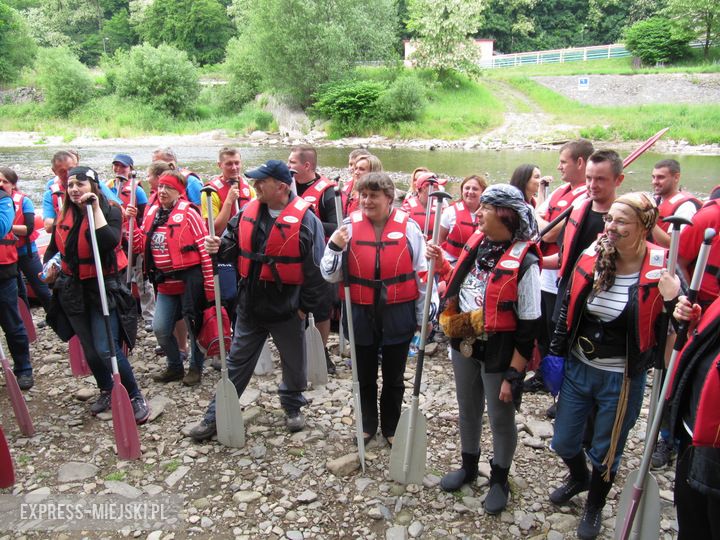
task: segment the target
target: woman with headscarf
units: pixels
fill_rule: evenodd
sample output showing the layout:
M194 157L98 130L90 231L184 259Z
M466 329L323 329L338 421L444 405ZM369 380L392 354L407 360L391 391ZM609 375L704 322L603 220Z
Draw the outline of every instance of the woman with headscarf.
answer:
M493 185L486 189L480 198L479 227L465 246L449 279L446 295L447 307L440 317L440 323L450 340L451 352L459 410L462 467L443 476L440 485L443 490L453 491L477 480L482 418L486 401L493 441L490 486L484 505L487 513L498 514L506 507L509 494L508 475L517 444L515 412L520 403L525 366L531 354L540 316L539 262L541 257L538 248L530 239L534 219L532 212L517 189L508 185ZM428 256L443 257L439 246L428 247Z
M97 172L85 166L77 166L68 171L67 195L52 230L52 238L43 258L47 262L59 252L61 256L61 267L51 266L47 272L46 282L52 284L53 292L47 321L57 332L59 327L51 321L61 319L69 323L72 332L64 336L67 340L74 334L79 338L85 357L100 389L100 397L89 407L93 416L111 408L111 393L113 385L109 344L102 309L90 233L95 235L101 260L108 303L111 329L121 381L130 397L136 423L143 424L149 417L149 408L138 387L130 364L121 347L121 340L132 349L135 339L137 316L135 302L125 284L124 270L128 263L121 246L122 210L116 203L109 202L101 191ZM95 231L88 231L87 204L92 203Z
M573 271L550 348L550 356L565 357L564 377L559 396L552 447L567 465L570 475L564 484L551 493L550 500L557 505L565 504L578 493L589 490L586 505L576 533L582 539L595 539L600 532L603 507L617 471L629 431L634 425L641 410L646 374L656 353L658 319L664 305L658 284L666 259L666 250L645 240L657 221L658 210L651 198L642 193L630 193L616 199L605 217L605 232L581 254ZM582 447L586 421L594 406L596 407L591 446L586 453L592 465L592 473L587 470L586 454Z

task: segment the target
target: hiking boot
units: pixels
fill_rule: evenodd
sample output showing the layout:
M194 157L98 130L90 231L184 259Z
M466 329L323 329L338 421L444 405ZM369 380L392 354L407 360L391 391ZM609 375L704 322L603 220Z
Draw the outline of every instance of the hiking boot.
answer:
M286 420L286 426L289 431L293 433L301 431L305 426L305 420L304 416L300 410L292 412L287 413Z
M90 406L90 411L93 416L111 409L111 391L107 390L101 390L100 395L96 401Z
M140 425L145 423L149 417L150 413L149 407L147 403L142 395L138 395L130 399L133 410L134 417L137 425Z
M554 403L546 410L546 417L550 419L555 419L557 411L557 405L558 404Z
M491 464L490 489L484 502L485 511L491 515L496 515L503 511L507 505L510 488L508 480L509 468L503 468L495 465L491 459L490 464Z
M188 386L194 386L199 385L201 381L202 375L201 371L197 368L191 367L186 374L182 380L183 385Z
M551 493L549 498L555 505L563 505L570 501L570 499L576 495L589 489L589 479L577 480L570 476L565 483Z
M154 349L155 354L161 356L165 355L164 349L159 345L156 345Z
M193 440L197 442L201 442L211 438L217 433L216 421L209 421L203 418L201 422L194 427L189 431L189 435Z
M577 529L578 538L582 540L594 540L599 534L601 529L602 513L602 506L598 506L587 504L585 507L583 515Z
M20 389L24 391L31 389L34 385L34 381L33 377L31 373L23 373L17 377L17 382Z
M162 372L154 374L152 378L155 382L162 383L166 383L170 382L183 380L184 374L184 368L176 369L166 368Z
M326 362L327 373L330 375L335 375L336 373L336 367L330 357L329 352L327 348L324 349L325 354Z
M449 472L443 476L440 482L441 489L449 492L458 490L465 484L471 484L477 479L478 473L478 468L479 454L472 454L463 452L461 455L462 459L462 468Z
M532 377L528 379L523 382L523 391L528 393L543 392L548 392L543 379L539 372L536 372Z
M657 469L662 468L671 463L674 453L673 444L660 437L656 445L651 458L651 464L653 469Z

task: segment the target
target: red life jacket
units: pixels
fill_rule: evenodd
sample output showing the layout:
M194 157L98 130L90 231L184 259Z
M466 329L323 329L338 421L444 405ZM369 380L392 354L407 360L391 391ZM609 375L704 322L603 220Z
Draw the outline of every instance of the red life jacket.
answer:
M473 215L467 208L461 200L451 205L455 208L456 218L455 225L449 232L445 242L441 245L442 249L453 257L458 258L464 245L476 230L478 225L477 220L473 221Z
M578 198L583 199L587 194L587 189L584 184L572 189L571 183L566 183L553 191L549 199L546 214L546 221L550 222L555 218ZM544 256L549 256L559 252L559 247L556 242L548 243L542 241L541 248Z
M239 192L239 196L237 200L237 207L233 207L231 211L230 217L233 217L237 213L235 208L243 208L252 198L250 187L247 184L241 176L237 181ZM207 184L212 186L216 189L222 205L225 201L231 188L231 184L223 181L223 176L219 175L212 178Z
M566 223L563 238L563 245L561 255L561 264L558 273L559 277L562 277L566 271L571 271L570 254L575 251L575 247L579 236L579 231L584 220L587 216L592 206L592 199L587 199L573 209Z
M12 196L16 212L14 222L13 220L13 225L26 225L24 216L22 211L23 205L23 200L27 196L20 192L14 191ZM34 228L32 234L28 236L18 236L16 245L17 249L21 248L29 243L34 242L39 236L38 230Z
M168 232L165 237L165 241L172 263L173 269L178 270L186 269L201 264L201 258L197 244L198 240L195 236L189 221L186 217L188 212L198 212L197 208L190 202L179 199L171 211L165 226ZM146 214L143 221L142 227L147 235L150 231L154 218L160 206L154 204ZM145 242L152 242L152 238L148 237Z
M402 209L409 214L409 215L419 226L421 231L425 232L426 220L426 208L422 206L422 205L417 197L413 196L408 198L404 201ZM430 209L429 222L427 225L427 236L431 239L435 216L435 208L431 205Z
M701 390L693 433L693 446L708 446L716 448L720 448L720 371L717 367L720 363L720 354L710 364L710 368L705 376L704 383ZM670 375L670 388L674 389L681 370L687 362L683 357L687 348L696 340L702 340L714 336L709 334L703 335L708 327L720 317L720 300L716 299L706 310L694 335L690 337L678 358L673 371ZM668 401L672 398L672 393L668 393ZM712 332L718 332L715 327Z
M84 216L78 232L77 246L78 274L81 280L97 278L91 241L88 237L88 220ZM69 276L73 276L73 271L66 262L66 246L68 235L74 224L74 212L69 210L60 221L60 213L56 221L55 236L56 245L62 257L61 268L62 272ZM103 268L104 275L120 272L127 267L127 258L119 241L115 251L116 264L111 268Z
M300 242L300 231L305 212L310 209L310 204L301 198L296 196L282 211L273 224L266 242L264 253L254 253L252 243L260 211L261 203L256 199L251 201L245 208L239 222L238 240L239 246L238 268L241 277L246 278L250 275L250 266L252 261L262 263L259 280L274 282L279 284L296 285L302 284L304 280L302 265L303 260Z
M353 197L353 192L354 182L351 178L351 180L342 186L341 192L343 208L343 216L348 216L355 211L359 209L359 200L357 196Z
M59 178L55 177L54 182L50 185L50 189L52 197L52 203L57 217L60 215L63 202L63 198L65 194L66 187L61 184Z
M695 205L697 211L702 205L702 203L690 193L686 191L679 191L678 193L669 198L662 201L658 207L659 215L657 223L663 231L668 232L670 228L670 223L667 223L661 220L666 217L673 216L680 206L689 201Z
M419 296L412 259L412 255L406 233L409 215L401 210L392 209L381 235L380 242L376 240L375 229L369 219L360 211L353 212L350 217L352 226L352 236L347 251L351 299L353 303L364 305L373 305L376 301L376 290L380 295L377 300L384 304L397 304L416 300ZM344 292L341 288L341 293L344 299Z
M13 232L11 226L10 230L6 236L0 239L0 266L15 264L18 260L18 255L16 247L17 239ZM0 194L0 198L10 197L4 190Z
M516 241L505 251L489 274L486 285L483 312L485 333L513 331L517 328L517 320L514 309L517 304L519 275L522 263L527 253L531 251L542 261L542 256L536 243L528 241ZM454 282L460 279L464 280L467 274L458 272L466 266L467 258L476 256L478 246L485 235L477 230L463 247L454 270L448 282L448 290L454 289L461 284Z
M325 191L336 187L335 183L323 176L320 176L301 196L304 200L311 204L312 209L318 218L320 218L319 207L319 203L323 198Z
M640 272L637 291L637 320L633 321L635 333L637 334L640 353L647 351L656 344L655 325L657 318L663 310L663 301L658 288L658 283L667 259L667 250L659 246L647 242L647 249ZM595 265L597 257L594 243L582 252L574 268L570 288L567 316L567 330L570 335L578 317L582 314L586 299L594 281Z
M706 306L713 302L720 294L720 235L716 235L712 241L707 263L702 279L698 296L698 300L701 305ZM716 232L720 224L720 200L711 199L705 202L701 210L697 215L701 215L705 218L708 212L714 212L715 215L701 221L706 224L715 228ZM695 260L690 266L690 271L694 270L695 264Z

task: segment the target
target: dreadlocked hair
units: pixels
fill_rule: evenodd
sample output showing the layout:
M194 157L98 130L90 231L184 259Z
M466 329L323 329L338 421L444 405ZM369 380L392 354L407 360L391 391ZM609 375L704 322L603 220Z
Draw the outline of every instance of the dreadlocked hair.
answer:
M593 293L596 294L601 291L608 291L615 281L617 252L614 243L609 240L605 233L596 241L595 250L597 254L595 269L597 276L593 285ZM623 195L617 198L613 204L623 204L630 207L635 213L644 232L638 236L637 241L638 245L643 242L655 225L659 214L654 200L645 193L635 192Z

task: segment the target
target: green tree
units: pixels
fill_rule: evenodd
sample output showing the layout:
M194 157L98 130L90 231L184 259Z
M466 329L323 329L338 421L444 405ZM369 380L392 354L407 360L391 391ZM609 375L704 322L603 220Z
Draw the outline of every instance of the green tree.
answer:
M187 52L190 57L200 64L216 63L222 61L227 43L232 35L233 27L226 8L216 0L155 0L143 13L137 31L146 43L156 46L164 43Z
M679 21L689 29L704 42L704 55L707 60L710 47L717 39L720 34L720 3L716 0L669 0L667 12Z
M640 58L645 64L654 64L668 62L679 59L687 54L688 44L693 34L678 25L670 24L665 18L655 17L637 22L625 31L625 45L632 53Z
M35 42L30 36L27 26L16 10L0 2L0 83L11 82L17 78L22 68L32 63L37 49Z
M104 52L111 54L118 49L128 49L138 43L138 36L130 21L129 12L127 8L119 8L110 19L105 21L103 27L101 35L104 40Z
M239 38L247 41L251 60L257 71L262 74L263 86L284 95L301 104L309 104L310 96L324 83L341 78L348 74L357 62L383 60L393 57L397 28L397 12L394 0L367 0L361 3L354 0L337 0L330 2L323 0L259 0L252 2L241 0L240 19L246 21Z
M414 33L417 47L412 57L418 66L430 68L442 72L452 69L460 71L476 71L479 51L471 39L480 27L483 19L483 12L487 4L487 0L455 0L443 2L432 0L408 0L408 29Z
M39 86L41 87L48 110L52 113L66 116L90 100L93 95L93 81L89 71L68 48L63 47L48 49L41 49L38 54L36 68Z

